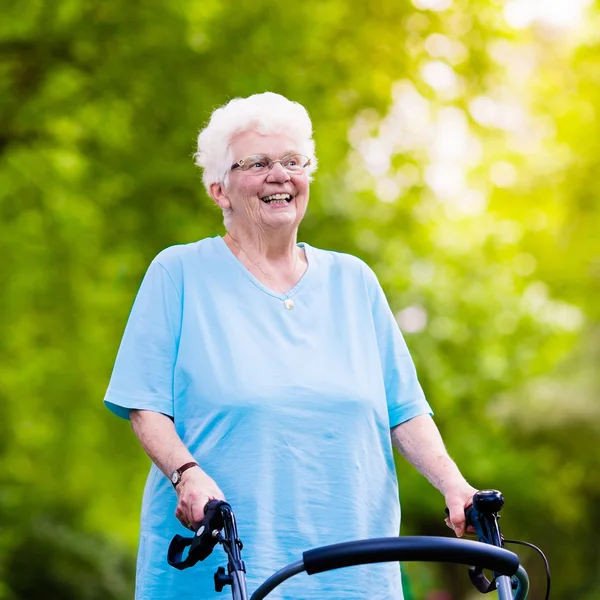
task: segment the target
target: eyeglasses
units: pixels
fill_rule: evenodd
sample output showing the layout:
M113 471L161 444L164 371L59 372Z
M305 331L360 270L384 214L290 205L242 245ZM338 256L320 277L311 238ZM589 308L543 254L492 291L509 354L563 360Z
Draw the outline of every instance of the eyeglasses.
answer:
M273 167L275 163L280 163L283 168L288 172L294 174L302 173L303 169L310 165L311 159L305 155L297 154L284 156L281 160L274 160L265 155L253 155L238 161L231 166L232 171L239 168L243 171L249 171L253 174L264 174L270 171Z

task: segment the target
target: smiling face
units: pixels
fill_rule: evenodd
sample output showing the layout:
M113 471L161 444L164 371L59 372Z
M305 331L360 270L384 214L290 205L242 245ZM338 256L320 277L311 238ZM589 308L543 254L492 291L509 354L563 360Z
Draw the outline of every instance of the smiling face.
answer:
M231 210L230 223L235 227L241 227L246 230L296 230L306 211L309 194L309 182L306 168L299 173L290 173L283 168L280 163L275 163L272 169L265 174L258 174L237 168L229 173L228 184L212 184L211 193L219 206ZM263 135L254 131L245 131L234 137L230 145L234 163L251 155L263 154L277 161L287 155L302 152L296 141L284 134L275 134Z

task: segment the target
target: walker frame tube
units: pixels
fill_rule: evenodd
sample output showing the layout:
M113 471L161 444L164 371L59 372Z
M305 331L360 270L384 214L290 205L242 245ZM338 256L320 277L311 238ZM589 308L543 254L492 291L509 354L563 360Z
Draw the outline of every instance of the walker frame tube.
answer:
M278 571L263 583L251 596L249 600L263 600L269 593L286 580L297 574L305 571L309 575L339 568L364 564L383 562L448 562L469 565L476 565L502 574L501 580L505 580L508 585L502 584L498 586L498 600L525 600L528 592L528 578L524 569L520 566L518 556L507 550L475 541L429 536L407 536L405 537L367 539L317 548L304 553L303 560L288 565ZM514 597L511 588L511 575L516 577L518 586Z

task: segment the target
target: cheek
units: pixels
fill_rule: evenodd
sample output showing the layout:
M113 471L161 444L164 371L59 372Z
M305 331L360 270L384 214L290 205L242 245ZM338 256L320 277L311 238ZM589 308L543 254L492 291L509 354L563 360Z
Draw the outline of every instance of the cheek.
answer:
M241 183L240 190L241 194L245 197L257 196L259 191L260 186L256 182L251 179L247 179Z
M296 189L299 194L303 196L308 197L309 191L309 184L308 177L307 175L294 182Z

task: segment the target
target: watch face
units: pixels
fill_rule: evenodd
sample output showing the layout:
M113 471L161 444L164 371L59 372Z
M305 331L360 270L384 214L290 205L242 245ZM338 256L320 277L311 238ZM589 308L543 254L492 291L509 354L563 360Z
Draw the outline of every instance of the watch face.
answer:
M180 475L178 471L174 471L171 478L172 483L175 484L179 481Z

